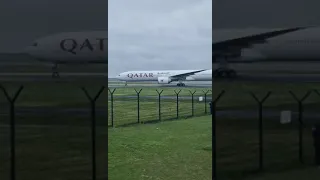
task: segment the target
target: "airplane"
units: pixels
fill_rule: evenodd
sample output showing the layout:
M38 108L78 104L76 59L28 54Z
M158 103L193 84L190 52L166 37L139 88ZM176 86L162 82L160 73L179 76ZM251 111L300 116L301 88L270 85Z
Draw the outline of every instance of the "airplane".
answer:
M208 70L202 69L198 70L169 70L147 71L129 71L121 73L116 77L116 79L127 82L131 82L156 81L160 84L169 84L172 82L176 81L180 82L176 85L179 86L184 86L186 85L182 82L185 81L212 81L212 69Z
M229 63L243 63L266 62L277 62L284 61L288 62L297 61L320 61L320 31L319 27L313 27L308 27L281 28L273 29L260 29L256 28L238 29L219 29L213 30L212 59L212 63L218 63L218 68L213 71L213 76L216 78L232 78L237 77L237 72L233 69L229 68Z
M213 38L212 49L212 63L218 63L218 68L213 71L213 76L230 78L237 77L237 72L233 69L229 68L229 63L248 63L268 61L320 61L320 52L318 48L320 45L320 31L319 27L309 27L275 28L270 28L266 29L260 28L228 29L214 29L212 34ZM58 70L58 64L67 64L108 63L107 43L108 35L107 31L90 31L86 32L72 32L60 33L35 40L32 45L26 48L24 52L29 55L38 60L48 62L53 64L52 70L53 72L52 77L59 77Z
M73 65L78 64L86 65L84 64L107 64L108 60L107 46L107 42L108 36L107 31L89 31L87 32L67 32L59 33L37 39L29 46L24 49L22 52L33 58L40 61L47 62L52 64L52 77L55 78L60 77L58 70L58 64L69 64Z

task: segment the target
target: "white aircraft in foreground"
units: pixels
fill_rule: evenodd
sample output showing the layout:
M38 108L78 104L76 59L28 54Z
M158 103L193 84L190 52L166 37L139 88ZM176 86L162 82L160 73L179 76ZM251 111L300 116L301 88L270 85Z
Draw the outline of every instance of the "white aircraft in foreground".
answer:
M281 61L320 61L320 28L316 27L294 27L292 28L262 29L255 28L239 29L219 29L213 30L213 38L212 51L213 55L212 60L213 63L219 62L219 68L214 71L213 76L218 77L232 77L236 76L236 71L228 67L228 63L241 62ZM26 48L25 52L36 59L53 64L53 77L59 77L57 69L59 64L75 64L98 63L108 63L107 42L107 31L91 31L87 32L77 32L61 33L36 40L30 46Z
M156 81L160 84L168 84L175 81L179 81L180 82L176 85L179 86L184 86L186 85L182 82L185 81L212 81L212 69L208 70L175 70L143 71L132 71L124 72L118 75L116 78L122 81L131 82L155 81Z
M29 46L23 51L30 56L37 60L50 63L53 65L52 70L52 77L59 77L58 68L59 64L108 64L107 41L107 31L93 31L89 32L71 32L61 33L41 38L34 41L31 46Z
M278 62L283 61L289 62L296 61L320 61L320 27L296 27L294 28L262 29L253 28L249 29L219 29L213 31L213 42L212 46L213 58L213 63L219 63L219 67L212 73L214 77L236 77L236 71L228 67L228 63L251 62L274 61Z

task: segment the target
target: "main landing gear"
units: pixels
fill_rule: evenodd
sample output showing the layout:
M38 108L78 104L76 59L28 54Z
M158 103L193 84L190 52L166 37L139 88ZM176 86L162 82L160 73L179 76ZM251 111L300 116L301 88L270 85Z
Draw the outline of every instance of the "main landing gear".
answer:
M235 78L237 77L237 73L236 71L232 69L223 68L219 68L213 71L213 77L220 78Z
M52 68L52 78L59 78L60 76L58 70L58 64L54 64Z
M186 86L185 85L184 83L180 82L177 84L177 86L182 87Z
M234 70L230 68L229 69L229 65L227 61L227 56L224 58L219 58L218 61L219 65L218 69L214 70L213 71L213 77L216 78L233 78L237 77L237 72Z

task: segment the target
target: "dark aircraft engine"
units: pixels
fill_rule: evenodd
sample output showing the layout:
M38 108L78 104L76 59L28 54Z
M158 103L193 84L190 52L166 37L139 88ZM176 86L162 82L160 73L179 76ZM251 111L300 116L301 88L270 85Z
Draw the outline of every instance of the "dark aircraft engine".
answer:
M161 84L168 84L173 81L171 79L170 77L158 77L158 83Z

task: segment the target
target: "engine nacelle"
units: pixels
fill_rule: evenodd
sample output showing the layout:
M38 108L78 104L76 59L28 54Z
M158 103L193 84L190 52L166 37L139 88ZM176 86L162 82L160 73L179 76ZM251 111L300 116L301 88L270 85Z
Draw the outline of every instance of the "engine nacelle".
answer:
M158 83L161 84L168 84L173 81L171 79L170 77L158 77Z
M221 58L223 59L227 57L227 62L231 63L235 63L239 62L243 63L244 62L252 62L263 61L267 58L257 51L256 51L249 49L244 49L244 50L232 52L230 52L219 54L213 55L213 59L212 62L215 63L220 62L219 58Z

